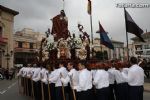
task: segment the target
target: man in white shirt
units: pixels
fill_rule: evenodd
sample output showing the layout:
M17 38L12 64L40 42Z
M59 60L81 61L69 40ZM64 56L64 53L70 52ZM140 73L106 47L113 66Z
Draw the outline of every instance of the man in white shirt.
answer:
M110 91L109 100L115 100L115 84L116 86L115 81L115 77L113 73L114 69L115 71L114 64L114 60L112 60L110 66L109 70L108 68L109 78L109 85Z
M28 93L28 80L27 79L28 67L25 67L22 71L21 77L22 75L23 79L23 83L24 93L27 97Z
M77 87L76 88L79 95L78 99L81 100L93 100L92 95L92 73L88 70L85 68L85 63L86 62L82 61L78 63L79 73L79 83Z
M28 64L27 71L27 84L28 90L27 88L28 92L28 95L31 96L32 90L31 77L32 77L34 68L30 66L32 65Z
M129 85L129 100L143 100L143 93L144 87L143 89L144 79L144 70L138 65L137 64L137 58L135 57L131 57L130 60L130 62L132 66L128 69L128 73L126 74L127 73L123 73L123 75L126 79Z
M99 66L99 68L96 72L93 83L95 86L96 90L96 94L97 100L108 100L109 98L109 75L107 71L105 71L105 67L102 65L103 66Z
M56 81L52 81L51 79L52 79L57 75L57 71L58 71L54 66L53 69L49 69L52 70L50 74L49 75L48 79L50 87L50 89L51 93L50 91L51 96L51 100L56 100L56 89L55 85Z
M19 71L17 75L19 77L21 77L21 85L23 89L23 93L25 93L26 89L25 88L25 78L23 77L25 72L26 67L22 67Z
M44 99L45 100L49 100L49 92L48 88L49 90L48 85L48 80L49 74L48 76L49 73L48 66L45 65L44 67L46 67L45 70L44 72L43 70L43 79L42 77L41 81L43 85Z
M128 87L127 80L123 77L122 72L122 67L123 69L122 64L121 62L117 62L115 68L114 72L113 70L114 77L115 75L116 85L115 90L116 100L128 100Z
M35 100L41 100L41 84L40 80L41 80L40 74L42 70L42 66L40 69L40 67L36 67L38 68L35 68L33 72L34 72L32 78L34 86L34 90ZM37 65L40 66L40 65L41 64Z
M70 61L67 65L67 67L69 71L68 76L65 78L62 77L61 80L63 83L69 83L70 84L69 91L69 100L74 100L76 98L77 100L76 86L78 85L79 79L78 72L74 67L73 63L71 62Z
M57 83L55 83L56 91L56 100L63 100L63 98L67 98L66 94L67 96L67 88L68 84L64 83L61 81L61 77L66 78L68 74L68 72L64 66L64 62L59 62L59 69L58 67L57 72L54 77L50 78L49 81L51 82L52 81Z

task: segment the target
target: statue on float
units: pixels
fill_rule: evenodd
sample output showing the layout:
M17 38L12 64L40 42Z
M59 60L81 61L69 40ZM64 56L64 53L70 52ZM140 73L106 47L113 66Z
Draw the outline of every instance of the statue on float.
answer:
M84 29L83 25L79 24L78 23L78 27L79 31L83 34L81 35L80 33L80 38L82 42L82 45L80 49L79 50L77 56L78 54L79 59L83 60L88 59L90 59L90 42L89 35L84 31L82 30Z
M63 39L62 37L58 42L57 47L58 52L57 57L59 59L70 59L71 57L70 49L68 43L68 41Z

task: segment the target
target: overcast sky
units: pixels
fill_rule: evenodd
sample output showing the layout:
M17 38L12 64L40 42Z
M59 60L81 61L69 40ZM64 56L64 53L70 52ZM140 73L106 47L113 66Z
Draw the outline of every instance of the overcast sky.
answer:
M46 28L51 28L52 24L50 20L53 17L58 14L63 7L63 0L0 0L0 4L7 7L17 11L20 13L15 17L14 30L16 31L20 30L24 28L31 28L35 30L36 31L43 32L43 33L48 29ZM150 4L150 0L92 0L93 18L93 25L94 37L98 37L100 36L96 33L95 33L98 29L99 28L98 23L99 19L104 29L109 33L109 37L115 40L126 42L125 33L124 13L123 8L117 8L116 5L118 3L145 3ZM69 28L70 32L74 32L79 33L78 31L77 24L79 23L83 24L83 25L85 29L88 33L90 36L90 17L87 13L87 1L89 0L65 0L65 11L69 21ZM147 30L150 31L150 8L127 8L127 10L137 24L145 31ZM129 38L133 37L133 35L129 34Z

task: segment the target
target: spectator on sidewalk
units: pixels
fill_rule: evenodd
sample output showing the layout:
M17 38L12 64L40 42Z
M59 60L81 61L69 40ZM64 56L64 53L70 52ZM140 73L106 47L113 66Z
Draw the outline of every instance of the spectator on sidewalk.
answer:
M4 74L6 79L8 80L9 78L9 69L7 69L9 68L5 69Z

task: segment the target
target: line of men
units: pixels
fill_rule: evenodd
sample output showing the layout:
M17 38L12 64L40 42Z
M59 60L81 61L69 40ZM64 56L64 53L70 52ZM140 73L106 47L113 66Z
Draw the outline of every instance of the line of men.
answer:
M59 62L59 67L56 69L55 67L52 72L50 69L41 67L25 67L21 68L17 76L21 76L21 84L23 88L24 93L28 96L32 96L34 100L143 100L143 96L144 72L142 68L136 63L138 63L136 58L131 56L130 61L131 66L130 67L126 66L122 67L121 65L116 65L113 60L111 66L109 64L109 67L102 63L98 65L96 69L88 70L86 67L85 61L81 61L77 64L78 70L74 69L74 65L72 62L68 62L67 67L67 69L65 66L63 62Z

